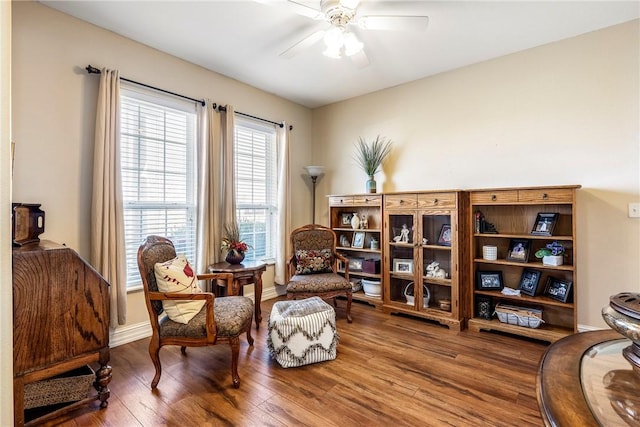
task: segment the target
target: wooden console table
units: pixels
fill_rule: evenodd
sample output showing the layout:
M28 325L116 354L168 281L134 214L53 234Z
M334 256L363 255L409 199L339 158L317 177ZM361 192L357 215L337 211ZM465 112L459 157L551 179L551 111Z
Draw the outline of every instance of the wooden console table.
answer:
M551 345L544 354L540 362L537 383L537 395L541 414L546 426L589 426L640 425L638 408L640 408L640 377L622 355L622 349L630 344L630 340L613 330L602 330L575 334L564 338Z
M261 262L251 261L244 261L240 264L233 264L223 261L208 266L208 273L232 273L234 277L233 288L225 290L227 295L243 295L243 288L245 285L254 284L255 304L254 302L256 330L258 329L262 319L261 312L262 280L262 275L266 269L266 264ZM213 289L214 293L219 294Z

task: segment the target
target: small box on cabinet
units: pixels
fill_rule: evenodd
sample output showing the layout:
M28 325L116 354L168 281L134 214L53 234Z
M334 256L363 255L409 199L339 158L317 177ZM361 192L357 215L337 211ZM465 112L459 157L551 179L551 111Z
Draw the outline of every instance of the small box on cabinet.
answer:
M362 264L362 271L366 273L373 274L379 274L380 272L380 260L378 259L365 259Z

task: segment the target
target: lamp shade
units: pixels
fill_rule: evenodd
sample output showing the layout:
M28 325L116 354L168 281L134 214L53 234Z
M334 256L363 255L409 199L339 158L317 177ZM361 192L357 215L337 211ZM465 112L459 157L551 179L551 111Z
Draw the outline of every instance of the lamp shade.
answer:
M317 177L323 175L324 173L324 166L305 166L304 168L309 176L313 177Z

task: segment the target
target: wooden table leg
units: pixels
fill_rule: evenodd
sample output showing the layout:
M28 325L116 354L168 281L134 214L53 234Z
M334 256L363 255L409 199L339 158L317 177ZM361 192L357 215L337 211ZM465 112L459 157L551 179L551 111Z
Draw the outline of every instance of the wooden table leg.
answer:
M254 287L255 303L254 301L255 315L256 329L259 329L260 322L262 321L261 308L262 284L262 272L260 271L254 273Z

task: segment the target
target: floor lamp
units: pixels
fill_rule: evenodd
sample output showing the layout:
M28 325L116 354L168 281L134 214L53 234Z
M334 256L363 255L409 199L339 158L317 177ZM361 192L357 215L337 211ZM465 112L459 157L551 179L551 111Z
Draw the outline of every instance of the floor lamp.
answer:
M313 187L312 200L312 213L313 219L312 223L315 224L315 206L316 184L317 178L324 174L324 166L305 166L304 168L309 176L311 177Z

